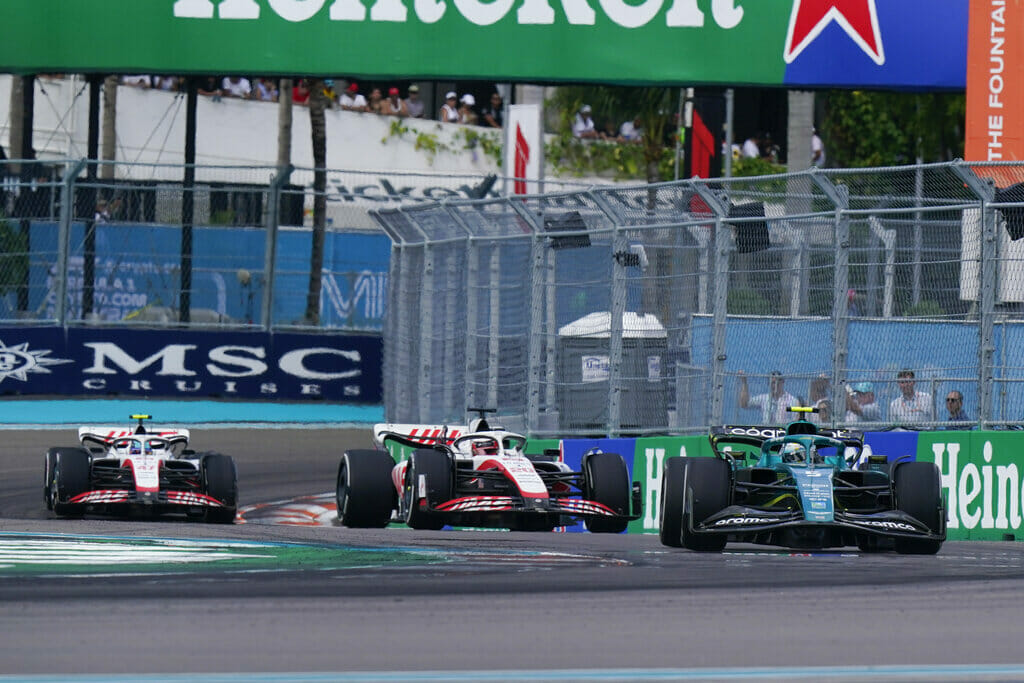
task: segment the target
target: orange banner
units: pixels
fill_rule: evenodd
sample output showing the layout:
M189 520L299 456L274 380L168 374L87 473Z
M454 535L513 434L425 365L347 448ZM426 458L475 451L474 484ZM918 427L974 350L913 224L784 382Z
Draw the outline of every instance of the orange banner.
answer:
M970 0L966 97L966 135L965 156L968 161L1015 161L1024 159L1024 0ZM1016 182L991 168L980 168L979 174L994 178L998 187Z

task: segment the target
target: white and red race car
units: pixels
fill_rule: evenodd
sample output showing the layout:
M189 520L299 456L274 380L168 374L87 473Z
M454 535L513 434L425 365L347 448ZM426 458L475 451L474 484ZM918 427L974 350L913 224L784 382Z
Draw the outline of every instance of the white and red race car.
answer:
M590 532L617 533L624 531L629 521L641 517L640 483L631 483L625 462L620 454L597 452L585 454L580 471L573 471L557 452L540 455L524 455L526 437L491 425L482 417L465 426L377 424L373 431L379 450L350 450L343 454L338 471L336 493L339 521L346 527L384 528L391 522L402 522L415 529L439 529L444 526L505 528L526 531L547 531L581 519ZM403 458L397 464L392 452Z
M45 505L59 517L80 517L87 513L110 514L140 512L149 515L176 513L216 523L233 523L237 509L237 473L232 457L212 452L197 453L187 448L190 435L188 429L146 426L142 423L150 415L131 415L138 425L120 426L82 426L78 431L81 446L49 448L45 456L44 495Z

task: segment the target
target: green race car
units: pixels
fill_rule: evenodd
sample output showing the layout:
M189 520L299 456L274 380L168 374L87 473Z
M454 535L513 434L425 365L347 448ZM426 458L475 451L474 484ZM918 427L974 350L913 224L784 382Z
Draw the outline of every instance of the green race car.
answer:
M854 546L867 553L894 549L897 553L936 554L946 537L946 517L938 469L934 463L903 460L889 463L884 455L864 455L863 435L857 431L823 429L802 418L783 428L756 426L712 426L709 438L716 457L679 457L667 459L662 472L659 529L662 544L699 551L721 551L729 541L808 549ZM789 408L795 413L815 412L813 408Z

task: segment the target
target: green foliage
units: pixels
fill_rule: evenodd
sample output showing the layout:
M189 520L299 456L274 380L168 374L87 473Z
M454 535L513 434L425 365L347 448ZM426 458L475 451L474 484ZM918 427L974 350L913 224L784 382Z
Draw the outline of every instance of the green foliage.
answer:
M618 179L638 179L652 182L673 179L675 170L674 132L672 122L675 115L677 90L663 87L566 86L558 88L553 98L546 103L546 108L557 112L557 118L552 124L556 137L547 149L547 160L558 172L575 175L610 175ZM593 107L596 128L607 133L608 140L585 142L575 139L571 133L576 114L585 102ZM640 143L620 143L616 140L621 122L638 118L644 134Z
M749 177L781 174L786 172L786 167L782 165L774 163L768 159L758 157L754 158L742 157L738 159L734 159L732 166L732 177Z
M750 289L730 289L727 294L727 313L735 315L772 315L774 312L769 301L759 293Z
M0 219L0 293L6 293L26 286L28 279L29 257L29 248L28 235L5 220Z
M913 164L919 156L925 162L945 161L963 156L965 99L963 94L943 94L876 92L835 90L825 94L825 117L821 133L825 141L829 165L843 167L868 167Z
M414 150L425 152L431 164L439 152L457 153L463 151L479 149L496 163L501 163L503 145L499 132L467 126L459 126L453 139L459 144L449 144L442 140L440 134L442 128L440 122L436 126L437 133L411 129L400 118L391 121L387 135L381 140L381 144L387 144L391 138L402 139L408 134L415 133Z
M939 318L945 317L946 313L939 303L933 300L922 300L917 303L907 308L903 314L906 317Z

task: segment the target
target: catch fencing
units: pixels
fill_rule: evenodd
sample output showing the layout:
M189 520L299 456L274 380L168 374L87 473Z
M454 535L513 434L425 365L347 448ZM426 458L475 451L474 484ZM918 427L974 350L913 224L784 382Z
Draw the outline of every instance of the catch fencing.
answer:
M858 428L1020 426L1024 413L1024 225L1024 165L954 163L908 167L821 171L753 178L698 180L628 187L605 187L512 198L453 201L378 209L371 214L393 241L385 334L384 395L388 421L437 423L464 419L470 408L494 409L505 424L537 436L696 433L715 423L758 424L786 422L788 402L816 406L815 421ZM949 422L946 398L962 395L966 420ZM914 372L913 382L896 377L905 368Z
M326 174L321 255L315 256L313 169L298 168L166 165L62 159L42 161L0 161L0 324L225 327L343 331L380 333L384 319L390 240L368 216L369 208L426 201L448 196L483 196L497 187L496 178L404 173L387 174L329 169Z

